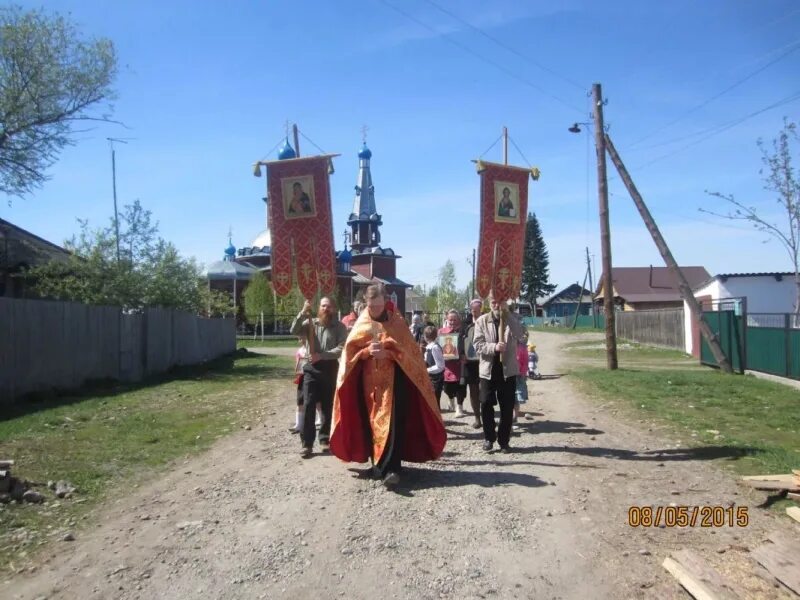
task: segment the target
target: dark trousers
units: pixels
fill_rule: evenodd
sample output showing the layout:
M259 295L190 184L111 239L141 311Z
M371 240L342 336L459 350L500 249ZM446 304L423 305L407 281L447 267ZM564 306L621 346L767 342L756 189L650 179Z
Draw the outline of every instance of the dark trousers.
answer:
M321 360L314 364L309 363L304 366L303 371L304 418L301 439L303 447L313 447L316 435L315 419L317 402L321 404L324 421L319 432L320 442L328 443L332 418L333 398L335 391L338 361L334 360Z
M394 380L394 398L389 437L387 444L382 455L375 466L381 477L385 477L388 473L393 472L400 474L402 467L401 461L404 450L408 412L408 397L407 393L406 380L399 366L396 366Z
M479 383L482 422L485 440L493 443L497 441L501 447L507 446L510 440L514 407L515 403L516 377L501 378L481 379ZM496 432L495 430L495 421L494 400L495 396L499 405L500 413L500 422Z

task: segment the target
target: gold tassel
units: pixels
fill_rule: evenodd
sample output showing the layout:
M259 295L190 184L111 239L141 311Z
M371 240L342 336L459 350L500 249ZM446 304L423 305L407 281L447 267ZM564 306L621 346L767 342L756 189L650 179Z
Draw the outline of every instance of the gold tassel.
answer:
M540 171L537 167L533 167L532 169L531 167L531 176L534 181L538 181L540 177L541 172Z

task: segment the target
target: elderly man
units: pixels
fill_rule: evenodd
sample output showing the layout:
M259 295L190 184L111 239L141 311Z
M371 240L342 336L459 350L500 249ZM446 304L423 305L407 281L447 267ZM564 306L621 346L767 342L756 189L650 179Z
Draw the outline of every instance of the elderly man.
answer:
M525 331L517 316L508 310L507 305L499 303L490 295L490 312L476 319L473 341L474 347L479 356L479 388L484 436L483 450L491 451L494 443L498 442L501 452L510 452L509 442L511 433L516 387L516 376L520 373L516 357L517 342L523 338ZM493 403L495 394L500 410L500 423L496 432ZM501 336L500 327L501 317L505 324L505 330Z
M292 323L291 330L292 335L304 337L306 350L304 364L302 368L304 412L303 427L301 435L301 456L306 459L311 456L316 435L315 420L316 407L318 403L322 406L323 418L319 434L321 450L326 453L329 449L329 441L332 416L333 397L335 392L338 364L347 336L347 330L344 324L336 319L336 306L332 299L323 296L320 302L317 318L311 318L311 303L306 301L301 312Z

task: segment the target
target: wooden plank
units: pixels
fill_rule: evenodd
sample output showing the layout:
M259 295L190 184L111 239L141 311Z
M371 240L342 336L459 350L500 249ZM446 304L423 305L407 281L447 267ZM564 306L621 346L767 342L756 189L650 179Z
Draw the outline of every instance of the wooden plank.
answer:
M666 558L662 564L696 600L734 600L739 598L732 585L728 583L703 559L691 550L683 549Z
M791 492L787 494L787 498L800 502L800 493L791 493Z
M779 491L786 490L794 492L800 492L800 486L790 482L755 480L750 480L743 482L748 485L757 489Z
M0 470L0 479L3 478L4 478L8 475L8 471L4 470Z
M751 554L756 561L763 566L777 579L784 585L795 593L800 595L800 541L793 539L783 532L777 531L770 534L768 541L753 550Z
M12 460L0 460L0 468L5 469L12 467L14 465L14 461Z
M800 522L800 507L790 507L786 509L787 516L788 515L795 520L795 521Z
M766 475L744 476L741 478L745 481L771 481L793 483L795 478L794 474L776 474L774 475Z

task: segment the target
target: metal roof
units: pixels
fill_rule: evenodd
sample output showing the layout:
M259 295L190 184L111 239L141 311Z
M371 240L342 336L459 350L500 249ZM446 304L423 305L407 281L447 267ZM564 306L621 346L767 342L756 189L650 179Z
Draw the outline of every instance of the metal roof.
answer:
M208 269L207 276L208 280L249 280L259 270L255 267L238 263L234 261L225 260L221 260L210 265Z

